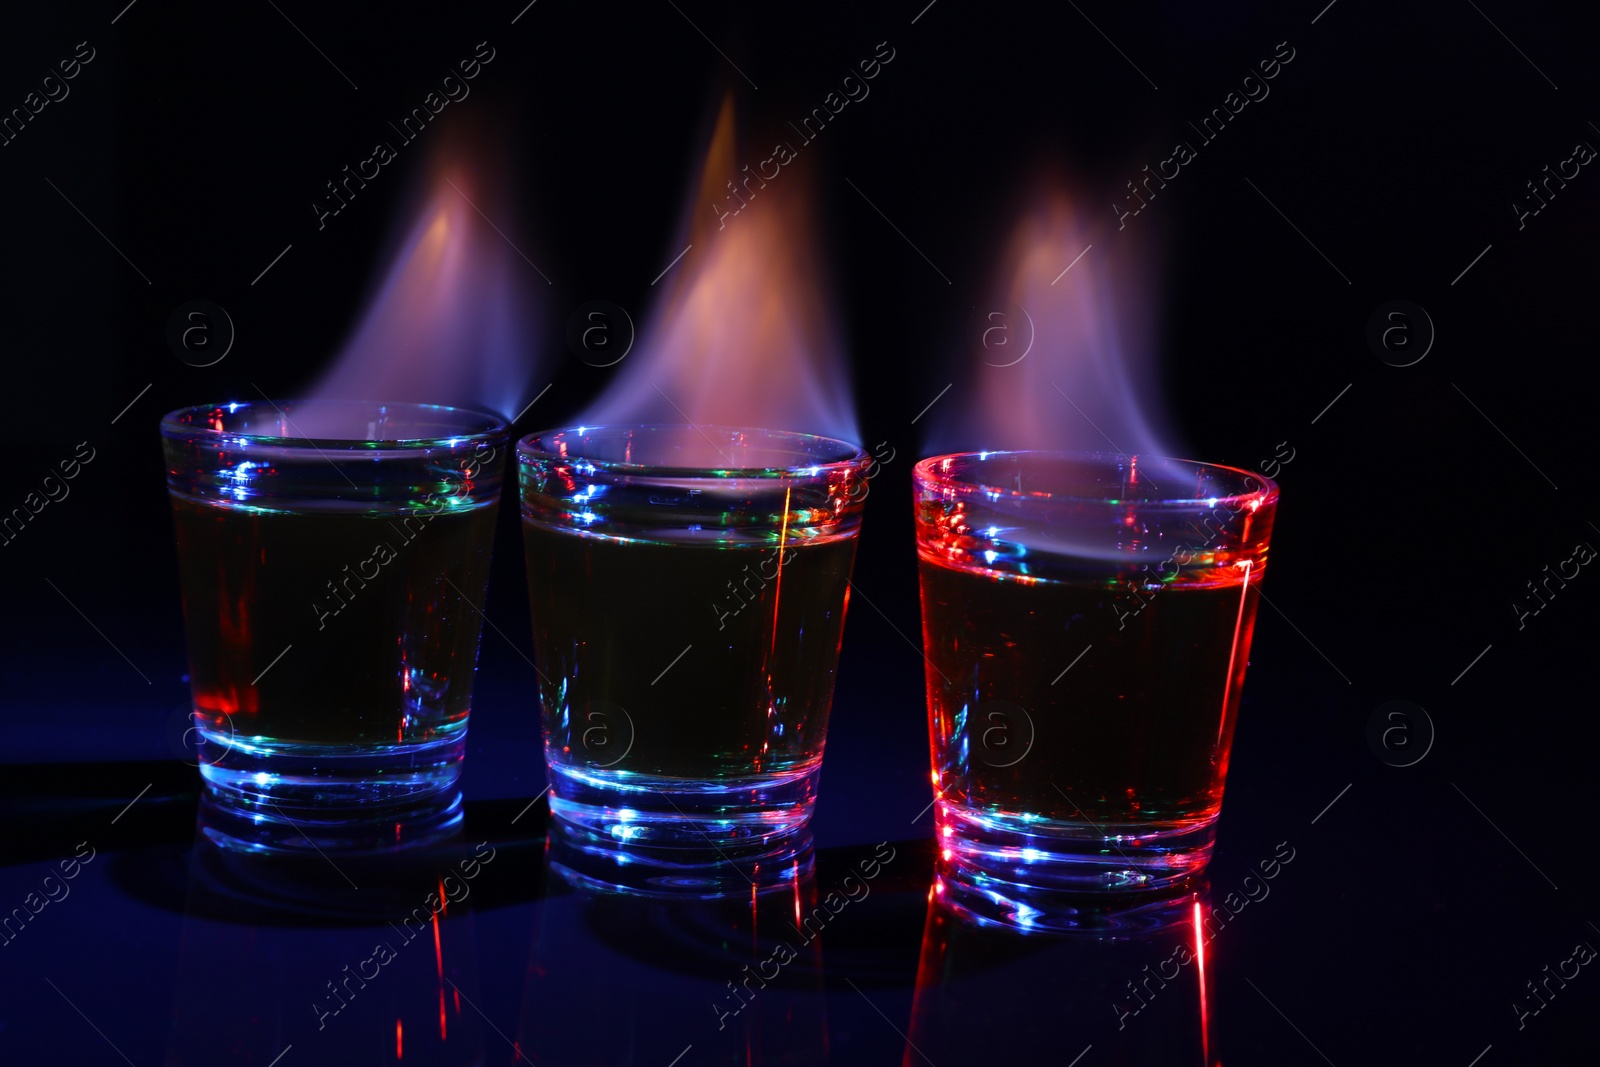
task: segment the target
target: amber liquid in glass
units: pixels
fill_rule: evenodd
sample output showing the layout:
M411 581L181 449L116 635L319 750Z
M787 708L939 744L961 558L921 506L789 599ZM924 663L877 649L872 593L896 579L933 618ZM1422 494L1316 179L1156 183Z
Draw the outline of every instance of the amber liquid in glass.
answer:
M536 660L539 664L546 749L550 765L621 781L637 776L707 787L765 776L796 776L814 771L821 762L840 647L855 540L846 538L782 545L731 545L727 542L654 542L614 539L548 528L523 518Z
M1256 583L1244 584L1242 571L1210 572L1208 581L1177 582L1132 591L1127 583L1026 582L948 566L924 557L919 565L937 796L946 802L996 816L1028 814L1047 823L1091 824L1108 834L1184 828L1216 818L1220 805L1258 598Z
M172 498L189 647L189 664L197 722L222 737L268 745L405 745L439 740L465 730L482 617L465 598L481 605L489 570L495 507L425 510L393 514L324 510L283 514Z

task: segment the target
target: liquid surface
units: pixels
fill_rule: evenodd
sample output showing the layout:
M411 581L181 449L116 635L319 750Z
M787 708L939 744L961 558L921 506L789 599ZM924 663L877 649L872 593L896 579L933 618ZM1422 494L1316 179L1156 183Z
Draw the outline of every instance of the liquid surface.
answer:
M460 731L467 723L481 622L473 603L481 605L488 578L495 508L413 512L408 515L323 512L276 515L173 498L194 708L215 731L238 738L305 744L390 744L431 741Z
M524 519L530 600L548 759L560 765L708 782L737 776L804 772L821 760L843 626L855 539L766 546L607 540L544 527Z
M949 801L996 813L1026 813L1064 822L1108 827L1177 828L1208 820L1218 814L1258 599L1255 582L1187 586L1176 583L1131 595L1128 588L1006 581L921 559L920 574L934 771L939 795Z

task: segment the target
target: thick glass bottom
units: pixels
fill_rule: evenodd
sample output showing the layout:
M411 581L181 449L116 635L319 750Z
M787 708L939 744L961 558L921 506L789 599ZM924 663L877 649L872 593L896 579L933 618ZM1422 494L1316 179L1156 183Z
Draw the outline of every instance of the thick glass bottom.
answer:
M461 797L455 787L461 772L465 740L464 730L447 739L407 744L371 745L295 744L202 732L200 762L208 799L201 816L201 832L221 846L255 851L380 850L438 840L458 830L462 819Z
M948 904L978 919L1020 929L1067 930L1145 930L1165 925L1208 866L1215 838L1215 816L1180 828L1048 824L940 802L937 816L941 891Z
M550 764L550 810L557 820L592 837L597 845L632 846L714 852L730 858L767 852L805 828L814 809L821 762L798 772L742 776L708 781Z

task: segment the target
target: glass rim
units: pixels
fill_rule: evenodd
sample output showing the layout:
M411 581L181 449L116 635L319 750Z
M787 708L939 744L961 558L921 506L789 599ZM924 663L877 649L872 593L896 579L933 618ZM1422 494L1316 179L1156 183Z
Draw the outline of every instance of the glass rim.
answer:
M834 472L859 467L870 458L864 448L841 438L807 432L718 424L685 423L616 423L553 428L524 435L515 442L518 457L555 460L581 460L599 471L622 474L720 478L728 477L776 479L786 477L823 478ZM610 433L655 430L693 430L704 434L708 432L759 435L767 439L795 442L819 442L837 446L839 451L849 453L838 458L778 467L738 467L678 466L669 464L602 459L569 451L566 455L535 444L542 439L575 433L582 437L592 433Z
M455 448L467 443L488 442L507 435L511 423L494 412L474 407L404 401L322 400L311 398L296 398L282 401L254 400L180 407L164 414L159 425L164 438L178 440L203 440L214 436L240 439L249 445L302 449L340 449L347 450L386 449L418 450L444 447ZM231 415L244 408L270 409L292 424L287 410L297 405L345 406L379 411L386 414L430 412L448 417L467 415L474 425L464 424L460 432L434 436L409 438L376 438L285 436L241 430L218 429L186 420L225 408Z
M1214 507L1221 504L1242 505L1256 499L1258 508L1277 501L1281 490L1274 480L1258 472L1232 466L1175 457L1146 456L1150 462L1180 464L1200 470L1219 472L1255 480L1262 484L1258 489L1209 497L1158 497L1121 498L1104 495L1083 495L1019 490L980 481L963 481L935 469L935 464L952 460L976 459L980 463L995 457L1014 456L1035 457L1064 462L1138 461L1140 454L1042 449L1011 449L959 452L930 456L916 462L912 471L914 481L930 482L965 495L981 494L991 498L998 496L1018 500L1037 499L1041 504L1096 505L1151 507L1192 507L1201 503Z

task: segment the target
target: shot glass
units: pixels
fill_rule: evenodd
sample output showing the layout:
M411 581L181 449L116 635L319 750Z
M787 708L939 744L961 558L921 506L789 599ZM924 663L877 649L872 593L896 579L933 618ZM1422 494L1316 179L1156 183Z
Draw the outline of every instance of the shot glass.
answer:
M522 512L551 811L585 849L626 851L625 862L637 863L648 853L684 869L789 849L806 825L815 803L870 458L853 444L806 434L706 426L587 426L530 435L517 444Z
M1278 494L1276 484L1256 473L1188 461L1103 454L984 452L932 457L914 467L914 492L932 764L942 874L956 905L1009 926L1077 928L1104 913L1107 893L1121 894L1125 906L1179 891L1205 868L1211 854Z
M457 782L461 769L508 428L497 416L456 408L416 404L307 401L239 403L174 410L161 423L178 547L194 717L207 796L202 831L222 845L256 849L363 848L437 836L460 822Z

